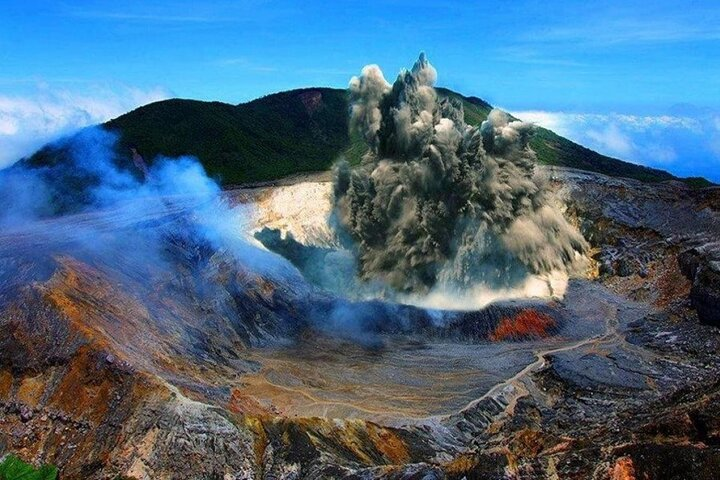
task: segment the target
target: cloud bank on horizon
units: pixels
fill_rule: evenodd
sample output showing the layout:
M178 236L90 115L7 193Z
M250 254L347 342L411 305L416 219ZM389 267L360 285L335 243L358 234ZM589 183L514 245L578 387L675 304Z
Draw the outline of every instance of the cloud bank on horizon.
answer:
M714 182L720 182L720 111L687 107L677 107L677 114L648 116L613 113L608 114L534 110L512 112L516 117L549 129L586 147L606 155L635 163L669 171L681 177L694 176L703 176Z
M41 83L30 94L10 96L0 94L0 169L7 167L21 158L33 153L45 144L85 127L101 123L143 105L170 97L170 92L162 87L143 89L125 86L113 88L97 86L91 87L82 92L63 88L57 88Z

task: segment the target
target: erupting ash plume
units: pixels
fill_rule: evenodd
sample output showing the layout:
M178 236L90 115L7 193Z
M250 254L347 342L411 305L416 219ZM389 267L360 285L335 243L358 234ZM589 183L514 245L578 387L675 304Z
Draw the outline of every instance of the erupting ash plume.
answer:
M361 132L370 149L359 168L352 170L342 161L336 169L334 187L334 214L339 227L354 241L362 279L381 279L401 292L427 292L439 285L460 289L481 285L497 288L515 287L530 276L568 270L587 248L585 240L550 203L547 189L534 174L535 154L528 146L533 125L510 119L503 111L493 110L479 128L465 125L462 104L454 99L440 98L433 87L438 74L423 53L410 71L402 71L392 87L376 65L367 66L349 83L352 105L351 126Z

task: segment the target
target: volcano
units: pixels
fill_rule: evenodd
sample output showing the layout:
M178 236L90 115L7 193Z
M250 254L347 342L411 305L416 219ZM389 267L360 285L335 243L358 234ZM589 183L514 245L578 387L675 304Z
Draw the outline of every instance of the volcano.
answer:
M239 106L174 100L149 106L45 148L0 175L5 192L33 192L24 196L0 194L7 211L0 220L0 449L32 463L58 466L62 478L588 478L618 478L630 471L638 478L714 478L720 463L718 321L720 273L720 190L606 158L496 111L482 101L434 88L423 56L416 69L401 73L396 87L379 83L379 93L360 93L369 71L351 83L354 117L348 118L346 94L320 88L284 93ZM436 189L404 182L403 170L468 172L467 193L439 202L464 175L449 172ZM520 271L523 282L490 282L485 274L439 289L448 266L475 267L492 263L492 278ZM515 243L517 232L547 227L568 242ZM150 165L146 176L133 169L127 147L132 143ZM390 184L392 193L407 189L398 211L378 192ZM250 144L258 148L241 168L231 161ZM257 118L276 123L282 142L268 135ZM196 121L205 122L212 135L186 135ZM390 259L378 237L400 239ZM329 166L344 151L347 165L330 173ZM207 142L221 127L233 140ZM458 245L480 254L465 264ZM553 268L525 260L542 253ZM442 228L425 228L444 211ZM378 179L389 169L399 174L387 183ZM363 120L365 130L347 130L352 121ZM283 122L276 122L284 108L293 113ZM412 126L405 143L399 125ZM452 240L458 230L467 243ZM381 230L366 218L384 222ZM372 107L358 114L357 104ZM561 280L548 274L559 268Z

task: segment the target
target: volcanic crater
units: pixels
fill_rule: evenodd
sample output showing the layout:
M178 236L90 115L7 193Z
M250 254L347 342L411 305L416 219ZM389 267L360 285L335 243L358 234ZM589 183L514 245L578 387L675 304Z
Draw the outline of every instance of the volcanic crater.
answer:
M528 144L532 128L496 110L477 128L465 124L461 105L435 95L434 70L423 56L391 86L373 66L351 82L352 119L369 145L361 165L339 164L333 173L299 175L273 183L221 190L192 159L157 160L141 179L115 163L116 138L106 131L90 130L71 149L101 183L74 195L93 207L17 219L4 217L0 238L0 448L37 462L58 465L64 478L538 478L621 478L628 471L639 477L712 478L720 468L718 290L720 255L720 189L694 189L675 181L648 183L562 167L538 166ZM320 111L322 98L312 95L301 98L308 110Z

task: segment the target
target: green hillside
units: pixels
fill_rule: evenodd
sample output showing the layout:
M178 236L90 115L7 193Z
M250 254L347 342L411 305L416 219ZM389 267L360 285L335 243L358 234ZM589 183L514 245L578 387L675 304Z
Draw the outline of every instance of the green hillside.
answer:
M308 89L273 94L248 103L235 106L217 102L203 102L177 99L159 102L140 108L107 123L107 127L122 132L122 142L125 146L136 145L145 158L151 159L158 155L172 156L193 155L199 158L210 175L219 177L224 185L272 179L303 171L326 170L335 158L349 146L346 91L330 89Z
M151 160L159 155L169 156L192 155L198 157L210 175L227 185L270 180L294 173L325 170L342 155L352 163L358 163L366 148L360 138L352 138L348 131L349 104L346 90L323 88L308 88L273 94L239 105L176 99L161 101L141 107L106 123L104 127L121 132L121 154L129 156L129 146L135 146L146 159ZM581 146L546 129L538 128L530 146L536 151L540 163L571 167L646 181L661 181L675 179L670 173L633 164L605 156ZM438 88L440 95L456 97L464 103L466 123L479 126L493 107L477 97L466 97L446 89ZM47 146L25 161L34 166L57 162L63 154L57 147ZM692 179L687 182L695 187L709 183L701 179Z
M660 181L676 179L673 175L667 172L615 159L598 153L562 137L547 129L538 127L530 145L536 153L539 163L547 165L564 166L602 173L612 176L632 178L644 181ZM462 100L465 112L465 121L472 125L478 125L487 118L492 106L478 97L465 97L449 90L440 88L439 92L443 95L451 96Z

